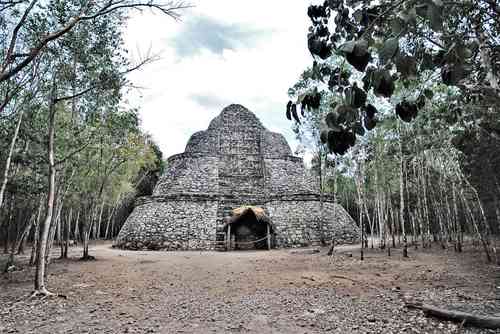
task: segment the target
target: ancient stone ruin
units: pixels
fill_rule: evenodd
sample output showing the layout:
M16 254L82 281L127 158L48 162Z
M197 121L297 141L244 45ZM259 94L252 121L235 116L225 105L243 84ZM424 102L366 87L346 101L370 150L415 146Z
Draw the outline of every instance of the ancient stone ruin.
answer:
M138 199L135 208L124 225L115 242L115 246L130 249L177 250L200 249L216 249L220 250L304 246L315 245L335 239L335 244L356 242L358 235L358 230L353 220L342 206L334 203L331 197L320 198L317 178L308 174L301 159L292 155L291 149L282 135L268 131L254 114L241 105L229 105L211 122L207 130L193 134L188 143L185 152L168 158L167 170L156 186L153 196Z

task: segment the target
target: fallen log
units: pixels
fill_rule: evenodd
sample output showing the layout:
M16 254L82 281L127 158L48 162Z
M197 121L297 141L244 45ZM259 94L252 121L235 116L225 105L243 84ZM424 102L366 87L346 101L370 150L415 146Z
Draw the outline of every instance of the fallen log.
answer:
M316 248L312 248L314 249L302 249L292 250L291 249L290 254L303 255L310 255L320 253L320 249Z
M462 325L466 325L480 328L495 329L500 329L500 317L483 316L464 312L445 309L440 308L425 304L420 303L416 303L406 302L405 304L407 308L416 309L422 310L426 316L434 317L443 320L461 323Z

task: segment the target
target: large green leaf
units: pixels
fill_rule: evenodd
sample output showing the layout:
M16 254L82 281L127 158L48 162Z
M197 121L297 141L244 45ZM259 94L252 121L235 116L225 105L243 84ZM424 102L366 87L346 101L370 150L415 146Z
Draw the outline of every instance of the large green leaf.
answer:
M332 128L337 126L338 122L337 123L338 115L335 111L327 114L325 120L328 127Z
M394 92L395 88L394 80L388 70L377 70L372 75L372 86L374 87L374 91L377 96L391 97Z
M415 57L406 55L401 55L397 57L396 62L397 71L400 73L403 78L408 78L412 79L416 77L417 71L416 61Z
M422 71L429 70L433 70L435 67L436 66L433 61L433 57L432 55L428 53L424 53L421 58L420 70Z
M357 86L355 83L354 86L349 88L345 90L346 99L352 107L357 108L359 108L365 105L367 99L367 95L365 91Z
M363 72L366 68L371 59L371 56L368 50L368 43L365 39L361 39L357 41L351 41L343 44L339 49L344 55L347 61L355 68L359 71Z
M361 57L365 56L368 52L368 41L364 39L359 39L355 44L354 53L357 57Z
M407 23L401 17L397 16L392 20L391 21L391 25L392 33L395 35L399 35L406 29Z
M358 116L357 110L353 108L349 105L340 105L336 107L335 112L338 115L337 120L337 124L344 123L350 123L356 120Z
M339 48L340 51L346 53L353 53L356 45L356 41L349 41L351 42L347 42L341 45Z
M397 53L399 49L399 39L397 38L388 38L384 43L379 53L380 60L382 64L384 64L390 61Z

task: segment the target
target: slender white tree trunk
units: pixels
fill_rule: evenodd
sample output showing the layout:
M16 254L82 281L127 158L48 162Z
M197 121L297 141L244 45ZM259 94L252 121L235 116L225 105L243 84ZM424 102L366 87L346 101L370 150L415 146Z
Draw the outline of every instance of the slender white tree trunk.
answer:
M35 224L35 230L33 240L31 255L30 257L29 264L31 266L35 264L36 257L38 246L39 239L40 221L44 200L44 196L41 196L40 199L39 207Z
M81 239L79 226L80 210L78 210L77 213L77 217L76 217L74 230L73 237L75 241L75 243L79 240Z
M24 112L24 108L20 108L18 119L14 133L12 137L8 155L6 161L4 169L4 175L3 173L2 183L0 187L0 208L2 208L4 197L5 192L9 177L9 174L12 157L17 139L18 138L19 130L21 125Z
M400 161L400 178L399 182L400 188L400 224L403 237L403 257L408 257L407 242L407 238L405 228L405 222L404 215L405 211L404 188L404 161L403 150L401 124L398 120L399 128L399 139Z
M51 98L49 110L48 135L48 189L45 218L42 227L40 238L38 245L35 277L34 287L36 293L47 295L52 294L46 289L45 282L45 272L46 268L45 253L46 253L48 237L54 209L55 195L56 171L54 151L55 129L55 115L56 111L55 104L55 88L54 86Z

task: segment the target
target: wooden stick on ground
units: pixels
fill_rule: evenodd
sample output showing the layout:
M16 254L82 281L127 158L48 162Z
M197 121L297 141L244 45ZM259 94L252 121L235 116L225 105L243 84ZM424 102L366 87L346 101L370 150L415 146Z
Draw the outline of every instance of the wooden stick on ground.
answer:
M420 303L416 303L406 302L406 307L409 308L422 310L426 316L429 316L444 320L461 323L464 325L472 326L480 328L496 329L500 329L500 317L493 317L477 315L463 312L444 309Z

